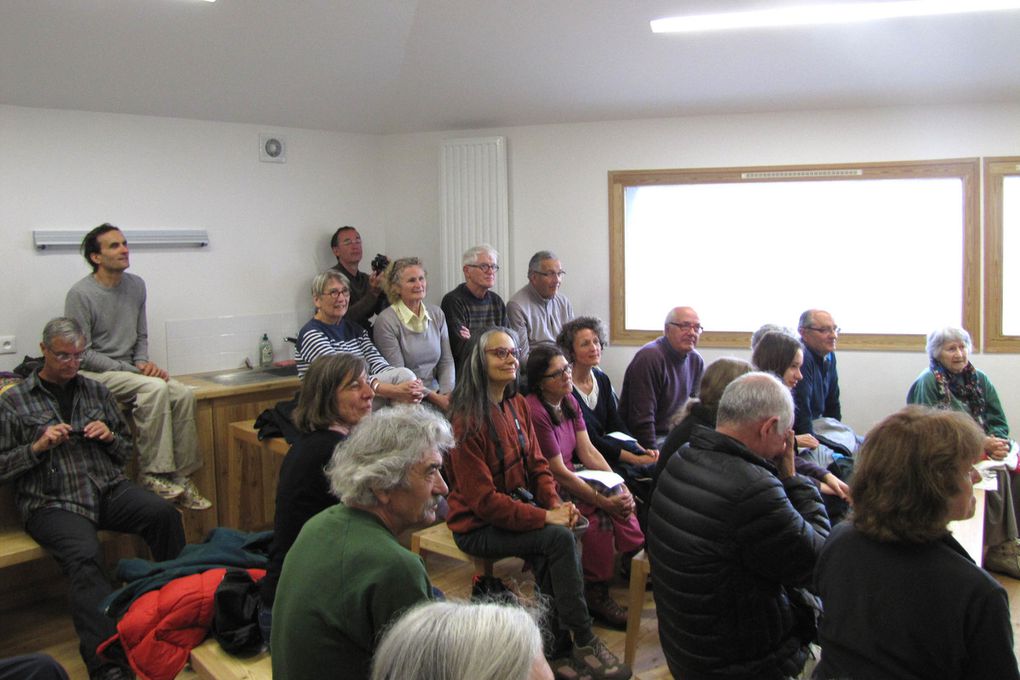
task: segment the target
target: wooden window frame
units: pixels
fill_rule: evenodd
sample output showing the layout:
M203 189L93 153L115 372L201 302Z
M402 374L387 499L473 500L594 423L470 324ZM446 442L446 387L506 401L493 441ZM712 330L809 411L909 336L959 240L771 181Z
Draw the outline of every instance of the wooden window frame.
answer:
M626 289L624 222L625 191L628 187L679 184L699 184L877 179L955 178L962 180L963 202L963 267L961 320L972 336L976 348L981 346L980 308L981 294L980 247L980 158L962 158L957 159L863 163L650 170L609 171L608 176L609 200L610 273L611 304L610 335L612 341L624 345L641 345L661 336L661 330L628 329L624 326ZM912 351L923 350L926 336L920 334L882 334L848 333L840 336L840 349ZM748 348L753 329L739 332L705 331L700 342L701 346L717 348ZM794 318L804 310L790 310Z
M984 186L984 350L993 353L1020 353L1020 336L1003 334L1003 245L1004 235L1003 214L1004 202L1003 179L1008 176L1020 176L1020 157L988 157L983 161Z

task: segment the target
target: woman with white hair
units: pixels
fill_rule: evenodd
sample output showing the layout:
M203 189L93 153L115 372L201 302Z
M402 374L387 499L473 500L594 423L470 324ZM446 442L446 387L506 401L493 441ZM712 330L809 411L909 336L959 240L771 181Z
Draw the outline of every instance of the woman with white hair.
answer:
M553 674L544 657L540 630L532 614L525 608L488 603L435 602L417 606L406 613L386 631L376 651L373 661L372 680L471 680L487 678L503 680L552 680Z
M1009 427L996 390L986 374L975 368L969 360L972 344L970 334L962 327L946 327L929 333L926 346L930 366L911 384L906 403L925 405L940 409L959 411L969 414L984 432L983 451L986 458L1003 461L1010 452ZM1013 470L997 470L998 490L986 492L985 544L991 546L984 560L985 568L1020 578L1020 544L1017 540L1019 520L1014 499L1020 495L1015 465Z

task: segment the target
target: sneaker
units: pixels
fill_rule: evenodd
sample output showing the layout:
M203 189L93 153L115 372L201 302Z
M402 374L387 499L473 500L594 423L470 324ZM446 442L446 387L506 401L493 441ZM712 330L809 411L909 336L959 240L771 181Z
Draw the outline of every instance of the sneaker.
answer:
M571 656L567 656L547 660L556 680L594 680L592 675L579 667Z
M161 498L168 500L172 500L184 494L185 488L168 477L162 475L147 473L143 473L140 480L142 487L154 493Z
M190 478L183 477L175 480L177 484L181 486L183 492L177 497L175 502L179 507L190 510L205 510L212 507L211 501L204 497L199 491L194 483Z
M600 638L594 635L592 641L587 645L583 646L575 645L573 652L573 659L575 666L591 676L595 680L627 680L632 677L632 672L629 666L617 658L606 646Z
M1020 551L1015 541L1008 541L1001 544L991 547L986 554L983 562L985 569L1020 579Z
M612 628L619 630L625 630L627 622L627 610L619 605L610 594L606 583L591 583L586 585L585 596L590 614L598 621Z

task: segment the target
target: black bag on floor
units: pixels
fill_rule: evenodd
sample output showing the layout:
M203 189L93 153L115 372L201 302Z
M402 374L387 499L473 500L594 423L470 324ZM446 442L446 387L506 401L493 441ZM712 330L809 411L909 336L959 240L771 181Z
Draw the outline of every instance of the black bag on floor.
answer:
M246 656L255 654L262 650L263 640L257 618L259 594L259 586L245 569L228 569L214 595L214 615L211 632L224 651L237 656Z

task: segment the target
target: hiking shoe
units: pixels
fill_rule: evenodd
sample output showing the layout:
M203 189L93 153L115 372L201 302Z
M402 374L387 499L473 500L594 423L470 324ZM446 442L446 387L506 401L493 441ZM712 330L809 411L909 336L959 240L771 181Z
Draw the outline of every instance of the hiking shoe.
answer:
M606 646L602 640L595 635L589 644L584 646L575 645L573 652L573 660L575 664L583 673L587 673L595 680L627 680L632 677L632 672L629 666L616 657Z
M627 610L619 605L612 597L609 592L608 585L604 583L591 583L586 586L585 596L590 614L597 620L612 628L619 630L625 630L627 621Z
M147 490L166 500L172 500L184 494L185 488L168 477L162 475L147 473L143 473L140 480L142 487Z
M181 486L183 491L175 500L177 505L182 508L192 510L205 510L212 507L212 503L200 493L193 481L189 478L184 477L175 480L177 484Z
M1015 540L1011 540L992 547L988 550L983 562L985 569L1020 579L1020 548Z
M572 657L568 656L548 660L551 669L556 680L594 680L593 676L585 670L579 667Z

